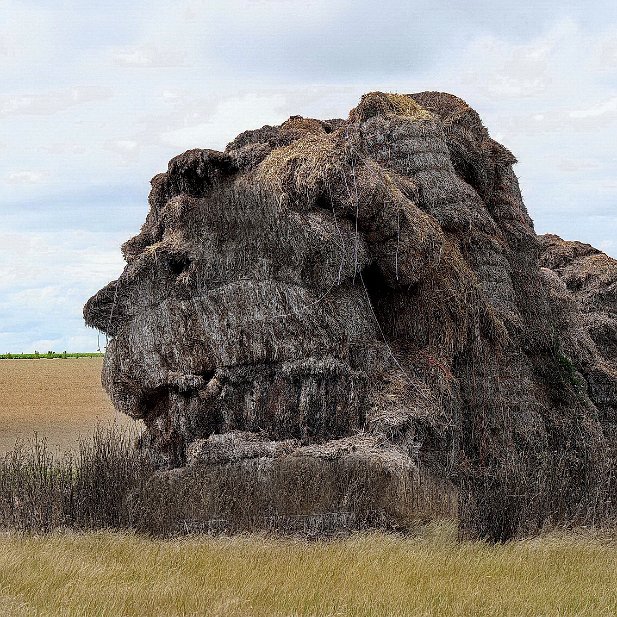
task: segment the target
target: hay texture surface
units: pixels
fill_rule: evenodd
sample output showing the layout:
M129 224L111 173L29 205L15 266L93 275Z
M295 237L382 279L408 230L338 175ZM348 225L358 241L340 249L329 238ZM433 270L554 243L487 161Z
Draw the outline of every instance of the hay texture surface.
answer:
M141 445L156 454L161 470L155 482L169 484L171 496L201 484L202 518L229 511L244 494L261 509L253 516L307 516L362 508L354 520L405 518L422 509L418 495L431 501L433 511L445 513L455 495L462 536L502 540L534 532L546 524L599 521L614 514L613 457L616 435L615 261L595 250L536 235L513 172L514 155L491 138L476 112L456 96L433 92L406 95L367 93L346 120L321 121L294 116L282 124L242 133L223 152L193 149L171 160L167 171L151 180L150 211L140 233L122 247L127 263L123 274L89 300L85 308L86 323L110 335L102 380L117 409L144 421L148 429ZM220 478L236 478L232 491Z

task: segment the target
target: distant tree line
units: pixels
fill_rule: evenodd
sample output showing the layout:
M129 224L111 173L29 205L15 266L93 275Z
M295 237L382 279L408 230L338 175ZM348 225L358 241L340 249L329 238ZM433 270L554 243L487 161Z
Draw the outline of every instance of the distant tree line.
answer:
M33 353L12 353L0 354L0 360L5 359L56 359L79 358L101 357L105 354L101 352L78 353L65 351L61 352L55 352L50 350L42 354L37 351Z

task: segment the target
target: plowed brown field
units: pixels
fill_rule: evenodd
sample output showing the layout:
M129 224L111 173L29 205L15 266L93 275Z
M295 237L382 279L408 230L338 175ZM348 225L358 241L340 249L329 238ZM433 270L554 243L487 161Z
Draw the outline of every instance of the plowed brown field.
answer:
M45 437L49 445L57 446L62 449L74 448L81 437L87 437L99 422L107 423L116 419L125 427L134 421L116 413L101 385L100 374L102 366L102 358L82 358L78 359L0 360L0 452L5 452L13 447L17 439L27 440L36 433L41 437Z

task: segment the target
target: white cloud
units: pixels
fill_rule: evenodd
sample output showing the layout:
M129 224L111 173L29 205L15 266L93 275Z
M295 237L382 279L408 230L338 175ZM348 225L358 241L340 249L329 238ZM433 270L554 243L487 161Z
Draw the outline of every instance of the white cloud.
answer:
M171 100L177 100L181 97L186 95L188 91L184 90L165 89L161 92L163 99Z
M199 122L201 113L197 108L193 113L185 116L186 126L161 133L160 138L163 143L180 150L189 148L206 146L212 148L221 149L239 133L249 128L256 128L269 123L280 123L287 118L282 110L286 105L286 98L280 94L267 96L252 93L239 97L231 97L220 102L212 115L207 122Z
M112 58L115 63L121 66L157 68L168 67L179 67L186 63L186 54L181 50L170 48L162 48L151 46L139 46L113 50L112 53Z
M474 89L476 93L482 93L486 96L498 99L508 99L520 97L534 97L544 94L553 84L555 58L569 41L577 37L578 33L577 25L568 18L556 24L543 35L524 43L513 43L505 39L490 35L482 36L472 41L464 54L464 69L461 76L461 81ZM455 69L459 71L462 65L455 63Z
M602 164L597 159L589 158L560 158L557 163L558 168L568 173L579 173L588 170L595 170L601 168Z
M107 87L75 87L64 90L34 94L0 95L0 116L21 115L25 114L44 115L53 114L81 104L104 100L109 98L113 95Z
M67 300L59 286L48 285L37 288L30 288L21 290L10 294L9 297L10 302L15 305L30 306L38 304L45 305L47 310L51 310L56 307L66 307Z
M617 97L613 97L608 100L602 102L585 109L574 110L569 113L569 117L574 118L595 118L611 114L611 115L617 112Z
M614 72L617 68L617 27L612 23L613 28L607 32L600 36L595 38L595 43L592 48L594 54L593 69L603 73L607 73Z
M139 156L141 148L141 144L134 139L121 139L115 140L107 141L105 147L110 151L114 152L119 155L120 160L125 163L129 163L136 160Z
M138 147L138 143L133 140L119 140L115 142L115 146L120 150L128 152L132 152Z
M7 174L6 181L11 184L38 184L45 181L49 175L46 171L19 170Z
M37 65L46 62L53 55L55 39L53 15L49 8L25 6L25 3L13 0L4 0L0 5L0 56L1 62L0 67L7 72L15 71L20 74Z
M607 253L612 253L614 254L617 248L617 241L610 239L612 240L604 240L599 243L598 246L599 249Z
M45 152L50 154L67 156L65 155L82 155L87 153L88 149L83 143L77 142L60 141L41 145L40 149Z
M54 282L54 286L84 286L93 292L113 278L123 268L123 261L119 249L120 244L126 239L121 233L87 231L71 232L61 231L33 232L0 231L0 243L3 267L0 271L0 288L5 296L8 292L20 293L26 290L39 290L48 289L50 280Z
M0 233L3 267L0 271L0 344L4 345L5 351L25 352L48 349L78 351L93 351L96 346L96 334L84 327L81 309L87 298L122 271L123 262L118 248L122 238L117 234L86 232L68 233L61 231L30 233Z

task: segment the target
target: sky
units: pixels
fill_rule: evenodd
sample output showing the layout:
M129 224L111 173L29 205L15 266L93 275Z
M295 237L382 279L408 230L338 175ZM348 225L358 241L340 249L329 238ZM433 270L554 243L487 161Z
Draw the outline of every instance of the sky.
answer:
M566 1L392 0L208 0L75 2L55 0L45 2L0 0L0 352L93 351L97 346L97 332L83 326L82 304L124 268L119 245L138 231L146 215L149 181L174 155L195 147L221 149L242 130L280 123L293 114L322 118L345 117L363 93L376 90L397 92L446 91L462 97L479 112L492 136L514 152L524 200L538 230L588 242L617 258L617 3L611 0Z

